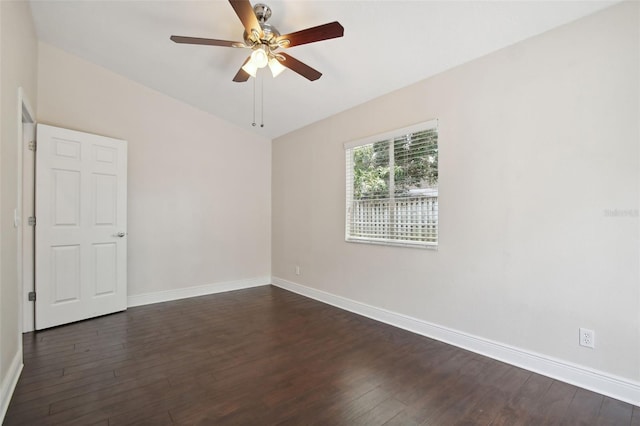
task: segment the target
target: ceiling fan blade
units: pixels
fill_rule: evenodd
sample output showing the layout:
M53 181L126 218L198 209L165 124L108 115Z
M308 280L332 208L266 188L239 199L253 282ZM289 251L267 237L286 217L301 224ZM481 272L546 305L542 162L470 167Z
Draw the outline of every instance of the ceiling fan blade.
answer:
M250 75L242 68L251 58L250 55L244 62L233 79L234 82L245 82L249 79Z
M337 21L298 31L293 33L282 35L276 40L280 42L288 39L290 43L282 42L281 46L285 48L320 41L344 36L344 28Z
M323 74L300 61L284 53L278 53L277 57L276 57L281 64L311 81L314 81L319 79ZM279 56L283 57L285 60L280 60Z
M262 29L257 18L249 0L228 0L245 28L246 33L250 35L252 33L252 29L255 29L262 37Z
M226 47L246 47L244 43L240 42L213 39L193 37L189 37L172 35L170 38L173 41L177 43L191 44L202 45L221 46Z

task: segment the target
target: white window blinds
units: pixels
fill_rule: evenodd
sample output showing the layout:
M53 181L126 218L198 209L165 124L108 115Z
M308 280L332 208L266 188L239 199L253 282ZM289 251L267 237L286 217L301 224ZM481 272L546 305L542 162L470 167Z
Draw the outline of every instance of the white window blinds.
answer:
M392 132L345 144L346 156L346 241L430 247L436 246L438 239L438 142L437 119Z

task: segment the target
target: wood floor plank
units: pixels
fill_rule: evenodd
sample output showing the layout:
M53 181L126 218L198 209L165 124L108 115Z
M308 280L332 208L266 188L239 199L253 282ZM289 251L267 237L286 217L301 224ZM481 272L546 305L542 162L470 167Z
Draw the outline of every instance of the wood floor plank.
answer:
M190 424L181 421L180 417L173 417L170 411L176 407L185 408L185 413L192 413L197 411L198 407L210 407L214 400L202 386L202 381L195 377L192 382L178 387L171 386L155 398L142 403L140 402L129 409L119 409L110 416L109 419L111 424L133 424L143 421L149 417L149 413L166 413L172 420L175 424Z
M67 397L67 395L59 395L57 400L50 402L49 407L49 411L50 415L80 407L98 406L102 404L109 404L109 398L122 394L123 399L132 391L144 387L151 386L156 384L160 387L169 385L168 384L164 375L153 375L131 380L125 380L115 383L113 383L109 386L102 386L94 388L87 392L75 393Z
M132 415L136 413L130 413L130 415L117 421L111 416L108 420L108 426L126 426L130 425L143 426L167 426L175 424L172 419L168 412L160 412L160 413L147 417L140 418Z
M399 415L389 420L387 424L422 424L436 417L455 401L455 397L464 387L463 383L466 376L475 376L486 366L486 360L482 357L467 351L456 351L457 353L446 361L435 366L425 366L425 376L429 380L419 381L414 379L396 383L395 386L399 386L400 392L394 395L403 395L402 388L409 388L412 395L411 399L403 399L408 405ZM414 370L417 377L423 376L419 372Z
M634 408L628 404L622 402L609 397L604 397L601 407L595 422L596 425L608 425L615 426L630 425Z
M438 415L430 418L425 424L434 425L454 424L458 421L467 417L473 412L478 410L486 393L491 391L497 383L503 380L503 379L513 367L507 365L493 360L488 360L485 367L476 374L470 374L466 375L458 383L458 391L448 404L444 405Z
M336 400L332 406L315 418L310 420L310 424L316 425L337 424L348 424L353 423L355 419L365 414L383 402L390 399L391 395L385 390L380 387L377 387L352 400Z
M509 400L496 416L491 423L492 426L498 426L527 425L532 423L534 418L543 414L537 411L540 406L538 403L547 392L554 380L547 377L531 373L527 380L518 391L513 393Z
M483 383L484 393L478 400L476 404L469 404L466 415L461 417L455 421L455 424L478 424L489 425L497 416L500 411L507 403L510 397L520 389L527 380L531 373L516 367L510 367L504 375L500 377L498 381L487 381Z
M21 387L14 393L12 401L16 409L24 405L28 409L35 404L42 403L42 399L78 389L89 387L96 384L108 383L117 378L112 371L89 376L79 376L74 380L56 383L36 383L29 387ZM35 400L41 399L40 402Z
M7 425L194 425L415 425L492 424L496 425L567 424L640 425L640 412L633 406L402 330L271 286L250 289L133 308L128 311L24 335L24 368L3 423Z
M543 419L542 423L548 425L561 423L563 419L571 419L567 415L567 410L578 388L569 384L557 381L554 381L545 395L539 402L539 407L535 412L542 414Z
M631 422L631 426L640 426L640 407L634 405L633 410L632 418Z
M359 425L364 426L371 426L382 425L402 411L406 408L405 404L394 398L388 398L368 411L357 417L352 421L348 423L355 426Z
M48 389L48 392L37 393L37 396L20 402L17 398L15 402L15 414L18 414L30 411L34 405L40 405L49 406L49 413L51 413L51 405L64 400L74 400L88 394L111 388L115 386L121 385L117 378L112 375L105 380L96 381L82 385L72 382L63 384L68 386L65 391L60 391L59 388L54 390Z
M458 350L452 347L439 348L440 354L428 357L433 364L422 365L420 368L405 369L399 369L400 376L390 386L395 387L394 397L399 400L410 406L416 404L423 404L425 399L425 390L430 388L436 384L448 380L447 377L458 377L462 370L477 365L477 355L467 351ZM405 370L407 374L402 374Z
M603 395L599 394L583 389L578 388L567 410L566 416L572 419L573 424L580 425L594 425L594 419L598 418L604 398Z
M139 386L128 389L117 389L109 393L108 396L100 398L93 395L89 395L64 405L62 408L56 408L56 412L51 412L47 420L57 424L86 424L93 419L97 418L110 417L116 413L122 411L130 411L146 404L151 400L156 398L166 390L167 386L165 379L150 381L140 381ZM156 413L147 413L149 417Z

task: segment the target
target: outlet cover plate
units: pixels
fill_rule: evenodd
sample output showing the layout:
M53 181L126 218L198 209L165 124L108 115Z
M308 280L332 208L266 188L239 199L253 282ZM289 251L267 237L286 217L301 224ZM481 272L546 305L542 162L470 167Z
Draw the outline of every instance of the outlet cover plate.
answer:
M579 331L579 342L580 346L591 348L595 348L595 332L592 330L584 328L580 328Z

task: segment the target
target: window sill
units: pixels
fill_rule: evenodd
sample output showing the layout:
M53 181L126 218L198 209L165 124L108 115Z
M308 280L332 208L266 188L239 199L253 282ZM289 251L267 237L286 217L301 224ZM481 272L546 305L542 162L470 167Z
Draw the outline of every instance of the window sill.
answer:
M377 245L390 246L422 249L433 250L438 251L438 243L411 242L409 241L387 240L359 238L348 237L344 240L349 243L366 244Z

